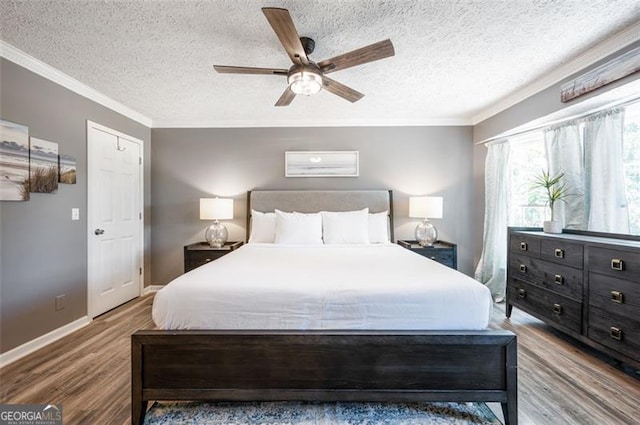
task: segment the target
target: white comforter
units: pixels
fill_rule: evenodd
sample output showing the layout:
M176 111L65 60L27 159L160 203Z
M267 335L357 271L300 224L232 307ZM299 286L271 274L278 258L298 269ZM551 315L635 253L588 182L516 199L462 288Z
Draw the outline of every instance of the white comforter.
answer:
M286 246L270 244L248 244L215 261L200 267L175 279L156 294L152 314L154 322L161 329L363 329L396 330L481 330L487 326L492 306L490 291L482 284L456 271L394 244L372 245L356 245Z

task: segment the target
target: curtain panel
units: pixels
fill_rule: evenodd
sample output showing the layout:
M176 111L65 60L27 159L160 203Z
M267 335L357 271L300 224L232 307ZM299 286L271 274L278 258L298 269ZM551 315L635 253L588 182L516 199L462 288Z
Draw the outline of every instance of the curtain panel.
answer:
M508 140L501 140L488 144L488 152L485 164L485 207L483 245L482 254L475 272L475 278L489 288L495 301L499 302L504 300L506 293L507 243L508 197L508 169L510 146Z
M630 233L629 216L625 186L623 154L624 109L614 109L590 117L585 121L584 138L584 151L585 173L584 186L587 230L617 233Z
M585 229L584 170L582 145L579 122L574 121L557 126L552 127L544 131L545 150L547 158L548 170L552 177L564 172L563 182L566 186L569 197L563 202L556 202L554 207L555 213L555 219L563 223L563 228L572 229Z

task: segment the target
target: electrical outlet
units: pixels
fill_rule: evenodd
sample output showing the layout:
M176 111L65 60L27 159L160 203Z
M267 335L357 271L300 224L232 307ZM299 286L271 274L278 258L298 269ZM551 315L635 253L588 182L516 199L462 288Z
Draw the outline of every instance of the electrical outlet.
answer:
M64 309L65 308L66 300L66 295L60 295L55 297L55 311L60 311Z
M79 208L72 208L72 220L79 220Z

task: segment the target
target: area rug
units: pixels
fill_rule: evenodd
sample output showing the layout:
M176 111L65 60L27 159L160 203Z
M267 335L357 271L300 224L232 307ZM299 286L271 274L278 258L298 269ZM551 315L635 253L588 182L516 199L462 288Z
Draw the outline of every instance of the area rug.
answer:
M502 424L484 403L370 403L348 402L332 403L298 402L261 402L239 403L224 402L214 403L161 403L155 402L147 413L144 425L176 425L180 424L225 425L399 425L420 425L435 424L470 425L483 424L499 425Z

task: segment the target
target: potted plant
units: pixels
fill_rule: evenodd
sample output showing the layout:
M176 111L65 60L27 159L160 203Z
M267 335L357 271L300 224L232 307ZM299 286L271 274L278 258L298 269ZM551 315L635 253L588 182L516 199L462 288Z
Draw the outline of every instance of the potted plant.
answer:
M566 184L561 182L564 176L564 173L560 173L552 177L548 171L542 170L541 174L535 177L534 186L545 189L547 197L547 205L549 205L551 212L551 220L543 222L543 228L545 233L562 233L562 223L555 220L554 208L556 201L561 201L566 203L566 198L570 195L567 191Z

